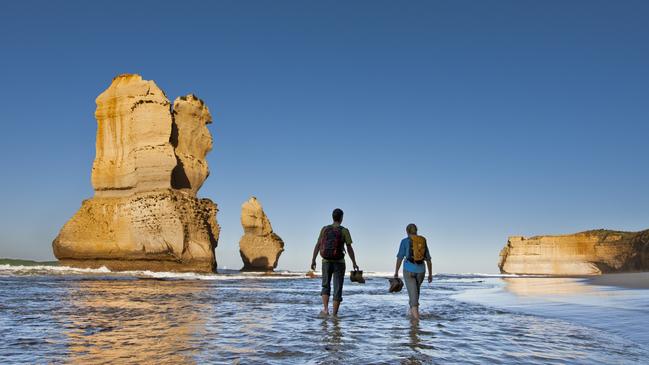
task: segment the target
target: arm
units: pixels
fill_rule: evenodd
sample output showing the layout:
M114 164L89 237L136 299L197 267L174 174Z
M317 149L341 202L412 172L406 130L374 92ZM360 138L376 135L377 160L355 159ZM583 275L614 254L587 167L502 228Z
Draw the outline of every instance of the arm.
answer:
M356 262L355 255L355 253L353 249L351 244L347 243L349 244L346 244L347 251L352 261L354 270L359 270L359 268Z
M403 259L402 257L397 257L397 259L396 264L394 277L397 278L398 278L399 274L398 273L402 263Z
M316 258L319 252L320 248L320 240L318 240L318 241L315 245L313 252L311 266L311 270L315 270L316 268Z
M429 274L428 279L429 284L431 281L432 283L432 275L433 277L432 270L432 261L430 258L426 260L426 262L428 269Z

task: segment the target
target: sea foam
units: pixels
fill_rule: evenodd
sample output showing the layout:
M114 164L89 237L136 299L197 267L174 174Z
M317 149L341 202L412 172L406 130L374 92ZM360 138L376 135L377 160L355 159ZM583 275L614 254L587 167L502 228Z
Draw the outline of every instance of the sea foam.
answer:
M260 280L275 280L298 279L306 278L306 272L290 271L284 270L270 273L242 272L235 270L222 270L218 273L210 274L187 272L156 272L147 270L119 271L114 272L103 266L95 269L89 268L78 268L66 266L46 265L37 265L31 266L0 264L0 275L15 275L19 276L32 275L97 275L121 277L149 278L165 280L245 280L249 279ZM519 275L507 274L467 273L452 274L446 273L434 273L434 279L439 280L514 277L519 277ZM363 274L365 278L389 278L393 277L393 272L368 271ZM316 271L314 277L321 277L320 271Z

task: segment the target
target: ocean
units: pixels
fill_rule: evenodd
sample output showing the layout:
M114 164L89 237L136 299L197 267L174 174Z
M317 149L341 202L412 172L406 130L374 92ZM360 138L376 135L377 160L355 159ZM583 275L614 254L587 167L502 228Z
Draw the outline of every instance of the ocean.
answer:
M305 277L304 273L282 272L271 275L245 274L234 271L211 275L141 272L113 273L106 269L87 270L53 266L0 265L0 364L402 364L649 364L649 289L597 283L587 278L544 278L475 274L436 274L432 283L423 283L420 322L412 321L407 317L408 298L406 292L388 294L388 273L366 273L366 284L352 283L346 278L340 317L320 318L320 280Z

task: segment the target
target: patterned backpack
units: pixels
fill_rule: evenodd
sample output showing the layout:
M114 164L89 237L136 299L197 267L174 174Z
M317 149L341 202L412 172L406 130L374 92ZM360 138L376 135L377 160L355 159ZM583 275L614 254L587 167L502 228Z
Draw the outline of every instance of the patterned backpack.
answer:
M338 226L330 225L323 228L320 238L320 255L323 259L332 260L336 260L344 258L345 253L344 251L343 226Z

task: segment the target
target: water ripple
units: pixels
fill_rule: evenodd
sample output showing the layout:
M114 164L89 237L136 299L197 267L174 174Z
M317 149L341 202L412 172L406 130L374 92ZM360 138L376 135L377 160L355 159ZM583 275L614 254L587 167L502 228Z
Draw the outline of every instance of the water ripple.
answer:
M631 364L645 361L649 353L645 348L605 332L556 319L522 314L454 300L452 295L463 290L488 286L488 279L472 280L452 276L442 277L422 290L422 320L414 323L406 318L407 294L388 294L385 278L369 277L365 285L347 283L340 318L319 318L319 281L296 276L280 278L245 276L223 280L178 280L159 278L151 280L132 274L112 274L101 271L48 274L30 272L24 275L0 275L0 363L165 364L191 363L338 364L362 363L367 364L559 364Z

